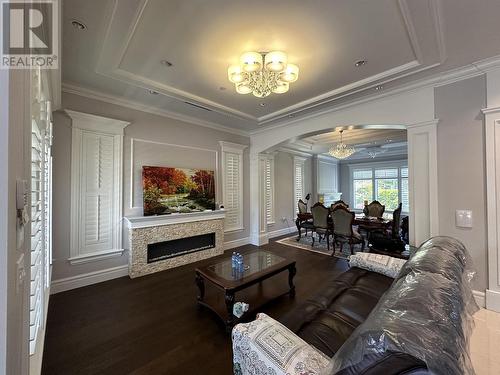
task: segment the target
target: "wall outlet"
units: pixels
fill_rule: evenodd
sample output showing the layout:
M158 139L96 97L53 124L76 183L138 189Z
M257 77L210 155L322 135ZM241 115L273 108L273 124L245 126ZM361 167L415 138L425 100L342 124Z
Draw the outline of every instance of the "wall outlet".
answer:
M456 210L456 225L457 227L466 228L472 228L473 224L472 211L470 210Z

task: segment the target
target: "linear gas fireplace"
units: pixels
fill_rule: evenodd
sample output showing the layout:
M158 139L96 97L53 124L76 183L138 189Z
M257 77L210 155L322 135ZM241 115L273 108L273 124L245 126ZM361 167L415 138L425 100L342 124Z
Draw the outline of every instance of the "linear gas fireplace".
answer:
M223 254L224 248L224 225L225 211L218 210L180 214L175 214L156 216L127 217L128 234L124 248L129 250L129 276L133 278L156 272L162 271L219 255Z
M215 233L208 233L204 234L155 243L149 244L147 246L147 263L155 262L199 251L210 249L215 247Z

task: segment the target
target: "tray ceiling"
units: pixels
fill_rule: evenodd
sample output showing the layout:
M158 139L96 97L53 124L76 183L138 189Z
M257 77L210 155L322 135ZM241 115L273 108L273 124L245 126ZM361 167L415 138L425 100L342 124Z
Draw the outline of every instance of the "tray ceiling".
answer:
M386 0L366 1L290 0L286 2L258 0L251 2L223 0L168 0L90 0L86 1L66 0L64 10L63 77L66 87L83 88L132 101L170 113L248 131L288 116L299 116L302 111L369 90L379 84L438 67L446 58L443 31L441 2L434 0ZM236 62L240 54L249 50L265 51L282 49L300 69L300 79L292 85L288 93L260 99L250 95L238 95L227 78L227 66ZM87 24L87 30L79 31L67 25L74 18ZM367 64L358 68L353 64L360 59L367 60ZM172 62L171 68L161 64L162 59ZM157 95L149 94L149 90L156 91Z

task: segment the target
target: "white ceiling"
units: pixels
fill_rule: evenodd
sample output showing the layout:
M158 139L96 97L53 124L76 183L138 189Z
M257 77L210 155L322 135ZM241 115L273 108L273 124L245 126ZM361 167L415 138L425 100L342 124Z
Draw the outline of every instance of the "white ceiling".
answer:
M495 18L500 12L500 0L308 0L268 1L260 0L249 2L229 0L64 0L63 79L67 91L105 94L109 98L117 97L173 114L247 131L270 124L291 115L297 117L314 107L374 93L373 87L383 82L386 89L411 78L419 78L500 53L500 25ZM259 99L249 95L238 95L227 79L227 66L236 62L240 54L249 50L283 50L300 69L300 79L292 84L289 93ZM70 25L73 18L87 24L87 29L81 32ZM354 62L361 59L369 61L365 66L355 67ZM159 62L163 59L173 62L173 67L166 67ZM148 94L148 88L157 91L159 95ZM186 102L207 108L194 107Z

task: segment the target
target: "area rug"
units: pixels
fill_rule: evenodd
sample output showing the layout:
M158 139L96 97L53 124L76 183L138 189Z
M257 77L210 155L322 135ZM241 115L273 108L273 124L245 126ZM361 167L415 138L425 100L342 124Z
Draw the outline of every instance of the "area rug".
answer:
M301 241L297 241L297 235L292 236L281 239L275 242L285 245L297 248L304 250L321 254L331 256L333 251L333 246L330 241L330 250L328 250L326 240L319 242L316 236L315 241L314 247L312 247L312 235L308 233L308 236L302 236L300 240ZM343 259L347 259L351 255L349 247L345 244L342 253L337 244L336 249L334 256ZM359 247L357 250L359 251Z

